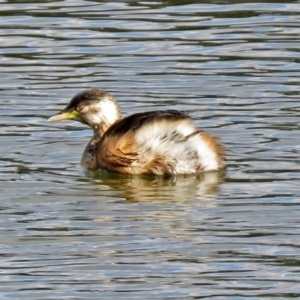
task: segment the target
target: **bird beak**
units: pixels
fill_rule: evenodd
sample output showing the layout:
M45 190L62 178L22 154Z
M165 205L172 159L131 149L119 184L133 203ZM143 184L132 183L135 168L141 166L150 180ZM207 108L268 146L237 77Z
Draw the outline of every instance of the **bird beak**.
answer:
M75 110L70 111L62 110L62 111L47 119L48 122L53 122L65 120L77 120L79 119L78 114L79 113Z

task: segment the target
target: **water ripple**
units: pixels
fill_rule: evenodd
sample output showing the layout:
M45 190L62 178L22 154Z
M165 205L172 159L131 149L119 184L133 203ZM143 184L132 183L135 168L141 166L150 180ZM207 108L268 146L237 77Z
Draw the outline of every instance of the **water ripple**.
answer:
M149 2L102 2L78 0L28 3L5 1L0 5L0 67L2 100L0 104L1 150L0 175L0 225L1 299L128 299L245 299L299 298L299 155L299 22L300 7L298 1L284 1L273 3L195 3L176 5L177 1ZM76 92L88 86L100 86L114 94L119 101L124 114L157 109L179 109L189 113L199 127L219 137L228 149L228 169L226 174L213 173L163 180L103 173L85 173L79 165L81 153L91 134L89 129L74 123L49 124L44 121L64 106Z

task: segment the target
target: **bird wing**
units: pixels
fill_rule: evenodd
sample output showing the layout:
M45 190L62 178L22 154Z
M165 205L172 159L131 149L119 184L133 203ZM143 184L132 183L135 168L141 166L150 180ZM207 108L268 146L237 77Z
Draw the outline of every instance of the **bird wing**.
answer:
M121 135L107 135L99 142L96 155L97 161L100 167L103 167L109 170L124 173L132 173L130 167L132 163L138 159L138 152L134 141L134 137L132 133L128 132L128 133Z
M184 113L174 110L169 110L165 111L157 111L140 113L131 115L123 119L118 121L109 128L102 137L98 144L96 152L97 161L100 167L103 167L109 170L118 172L131 174L144 173L143 166L147 158L142 158L143 162L139 161L141 149L142 144L137 141L137 137L140 132L145 129L151 128L151 124L156 123L160 123L161 121L174 122L182 120L190 120L190 118ZM151 135L151 129L149 129L149 135Z

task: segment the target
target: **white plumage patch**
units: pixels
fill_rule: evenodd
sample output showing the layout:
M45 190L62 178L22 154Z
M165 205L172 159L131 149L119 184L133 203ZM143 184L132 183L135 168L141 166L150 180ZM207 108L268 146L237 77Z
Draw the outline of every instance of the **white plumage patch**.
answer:
M166 163L171 164L176 173L179 174L196 173L200 171L217 170L219 166L217 156L214 150L210 148L208 143L205 140L201 139L201 134L191 121L187 119L170 122L166 120L156 121L141 127L141 129L136 132L136 141L140 150L139 159L139 163L147 162L160 156Z
M84 108L82 111L88 123L92 127L102 123L107 124L112 124L116 122L119 118L120 116L118 108L115 102L114 102L107 98L103 98L102 100Z
M102 119L106 121L104 122L107 124L112 124L116 122L120 117L119 111L117 106L116 103L107 98L104 98L99 104L98 102L100 110Z
M189 141L195 149L197 149L199 157L199 163L202 167L204 171L214 170L218 170L219 168L219 164L217 155L214 149L210 148L209 144L207 144L205 140L202 139L202 135L200 132L199 134L194 136L189 139Z

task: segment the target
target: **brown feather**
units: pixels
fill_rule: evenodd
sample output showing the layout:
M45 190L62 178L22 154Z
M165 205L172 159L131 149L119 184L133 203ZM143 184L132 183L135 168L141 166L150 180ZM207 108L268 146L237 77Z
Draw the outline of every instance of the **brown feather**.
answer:
M98 165L103 168L113 171L124 173L132 174L133 172L131 165L136 160L138 155L137 150L134 139L134 136L132 132L128 132L123 135L118 134L116 135L105 135L100 141L97 148L96 153L96 157Z
M174 168L174 163L173 166L170 162L170 158L167 159L163 157L157 157L146 163L143 167L144 172L142 173L151 175L168 176L172 176L176 175L176 171Z

